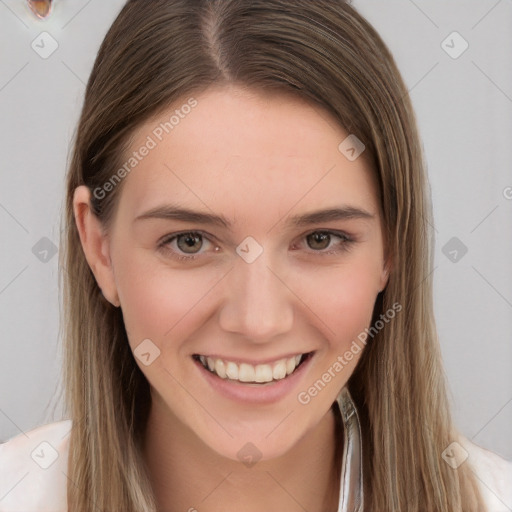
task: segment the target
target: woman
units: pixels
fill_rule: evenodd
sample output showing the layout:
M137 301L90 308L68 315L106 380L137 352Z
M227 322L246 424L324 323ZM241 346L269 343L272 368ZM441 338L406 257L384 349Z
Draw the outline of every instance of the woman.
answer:
M43 506L61 510L186 511L259 510L468 512L506 510L512 464L476 446L459 434L450 416L432 310L429 205L423 159L411 103L392 56L372 27L347 3L339 1L131 0L125 5L102 44L88 84L67 183L63 268L66 339L66 386L70 420L40 428L27 441L18 437L0 448L5 468L19 470L20 453L27 451L44 469L31 495L9 492L0 507Z

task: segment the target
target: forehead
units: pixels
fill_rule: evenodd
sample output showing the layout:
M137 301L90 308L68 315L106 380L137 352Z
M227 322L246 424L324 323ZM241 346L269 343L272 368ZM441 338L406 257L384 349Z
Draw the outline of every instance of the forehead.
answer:
M337 148L349 135L325 109L294 96L281 93L268 94L230 86L210 89L192 98L186 97L138 129L124 158L126 163L137 152L137 164L126 176L119 207L133 218L142 210L170 202L212 210L234 218L270 222L296 206L306 211L309 207L349 204L377 210L374 178L364 159L350 160Z

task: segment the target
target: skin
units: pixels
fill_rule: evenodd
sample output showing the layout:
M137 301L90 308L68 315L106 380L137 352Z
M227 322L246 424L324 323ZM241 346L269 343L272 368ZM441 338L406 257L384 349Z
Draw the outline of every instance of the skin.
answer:
M86 187L77 187L74 198L75 216L86 258L106 299L121 307L132 350L148 338L161 352L149 366L134 358L151 385L152 405L143 450L161 511L287 510L337 511L339 482L335 478L334 446L337 438L331 406L352 373L363 351L359 352L306 406L298 402L297 394L311 387L370 323L376 297L385 287L388 277L376 187L372 173L362 156L350 162L337 148L348 135L325 110L289 95L262 93L234 86L214 87L196 96L197 106L125 177L111 230L106 233L89 208L90 193ZM313 350L313 359L292 390L274 404L248 404L223 396L204 379L191 355L202 354L256 362ZM166 219L133 220L151 208L169 203L226 217L232 228ZM289 217L326 208L348 206L368 212L372 217L325 221L298 227L288 224ZM185 230L201 231L205 236L193 247L198 259L183 262L170 255L188 255L173 240L166 251L158 246L165 236ZM185 100L136 130L128 156L140 147L160 122L167 119ZM249 264L235 252L238 245L249 235L264 249L256 260ZM262 459L250 468L241 463L236 453L249 441L259 450ZM330 242L314 245L306 235L331 229L348 234L353 242L332 235Z

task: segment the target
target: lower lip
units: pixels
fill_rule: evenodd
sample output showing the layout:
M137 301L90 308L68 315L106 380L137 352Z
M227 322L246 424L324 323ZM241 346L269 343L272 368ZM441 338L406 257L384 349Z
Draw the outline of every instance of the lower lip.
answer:
M298 384L300 380L305 374L315 354L311 354L294 372L283 379L262 384L250 384L221 378L208 370L198 361L193 360L201 374L210 385L214 389L222 395L232 400L246 403L269 404L277 402L287 396Z

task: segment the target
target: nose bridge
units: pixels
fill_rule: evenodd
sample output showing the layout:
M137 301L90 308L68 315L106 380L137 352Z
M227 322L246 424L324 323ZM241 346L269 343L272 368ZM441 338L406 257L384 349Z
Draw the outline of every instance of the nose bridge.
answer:
M221 328L231 332L237 332L254 341L266 341L291 329L293 321L293 313L292 294L276 274L278 274L272 267L269 254L263 251L261 255L253 261L249 263L241 257L235 261L235 267L230 275L227 285L226 301L220 314Z

